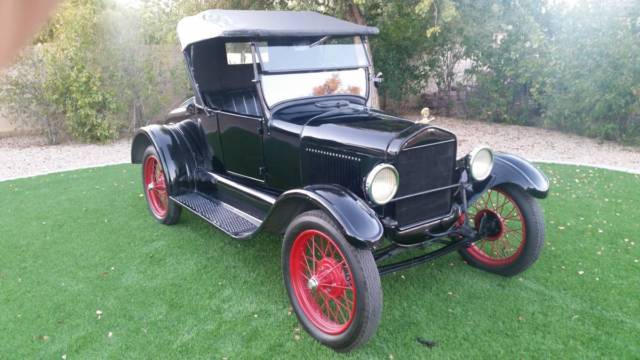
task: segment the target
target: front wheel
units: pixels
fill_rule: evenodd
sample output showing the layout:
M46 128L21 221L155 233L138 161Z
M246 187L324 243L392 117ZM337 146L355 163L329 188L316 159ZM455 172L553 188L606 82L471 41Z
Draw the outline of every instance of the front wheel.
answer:
M321 211L308 211L296 217L285 232L282 257L284 280L292 306L303 328L315 339L337 351L346 352L363 344L374 334L379 322L382 308L382 294L379 274L371 251L358 249L349 244L342 233L330 217Z
M467 248L460 250L460 254L469 264L484 270L506 276L514 276L528 269L537 259L543 247L545 235L544 220L542 212L536 200L520 187L509 184L505 184L492 188L484 194L468 209L467 216L471 224L478 229L481 221L490 224L491 233Z

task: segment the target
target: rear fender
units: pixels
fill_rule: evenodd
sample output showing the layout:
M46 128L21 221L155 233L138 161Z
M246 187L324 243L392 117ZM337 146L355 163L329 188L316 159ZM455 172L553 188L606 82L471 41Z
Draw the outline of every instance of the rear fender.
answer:
M186 120L179 123L170 125L150 125L139 129L134 136L132 143L131 156L131 162L135 164L142 163L144 151L149 145L153 145L157 153L168 181L168 190L170 195L176 195L183 191L193 190L195 177L195 171L198 166L203 167L205 163L207 147L203 142L201 129L198 124L191 120Z
M314 209L321 209L333 218L343 232L347 240L354 246L358 248L370 249L383 238L384 229L376 214L369 206L347 189L338 185L311 185L300 189L296 189L285 192L279 197L264 222L264 228L275 233L283 233L293 218L302 212Z

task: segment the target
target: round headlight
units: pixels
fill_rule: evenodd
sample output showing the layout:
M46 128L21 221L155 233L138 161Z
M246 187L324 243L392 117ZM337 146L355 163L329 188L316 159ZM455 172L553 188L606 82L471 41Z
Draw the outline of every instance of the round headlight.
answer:
M378 164L371 170L366 179L365 184L366 192L370 200L379 205L383 205L387 203L395 196L399 183L399 176L397 170L392 165L386 164Z
M493 166L494 159L493 152L487 147L480 147L475 149L470 153L469 162L469 168L471 176L474 180L478 181L482 181L486 179L491 173Z

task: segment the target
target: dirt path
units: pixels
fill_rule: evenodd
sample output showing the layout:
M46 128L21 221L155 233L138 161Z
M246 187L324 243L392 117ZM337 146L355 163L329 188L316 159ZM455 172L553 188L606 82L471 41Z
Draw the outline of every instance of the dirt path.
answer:
M496 150L514 153L531 160L566 163L576 163L623 170L640 173L640 149L625 147L620 145L552 131L527 127L486 123L475 121L446 118L436 118L434 124L450 130L458 136L459 146L459 155L467 153L475 146L485 144ZM41 137L16 137L0 139L0 180L32 176L60 171L120 163L130 162L130 139L103 145L69 144L47 146Z

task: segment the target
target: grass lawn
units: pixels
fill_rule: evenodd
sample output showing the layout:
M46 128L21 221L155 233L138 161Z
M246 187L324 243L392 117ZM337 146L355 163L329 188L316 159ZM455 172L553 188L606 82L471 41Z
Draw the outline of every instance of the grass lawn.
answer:
M98 358L318 358L339 357L301 331L291 311L282 282L279 238L268 234L246 243L232 240L186 211L177 226L158 226L148 213L141 190L139 166L120 165L0 183L0 358ZM364 347L347 355L352 358L567 358L640 358L640 176L583 167L542 165L552 181L552 195L543 202L547 224L547 244L538 263L521 277L505 278L467 267L455 253L426 265L383 278L384 311L377 335ZM437 342L432 350L416 342L418 336Z

